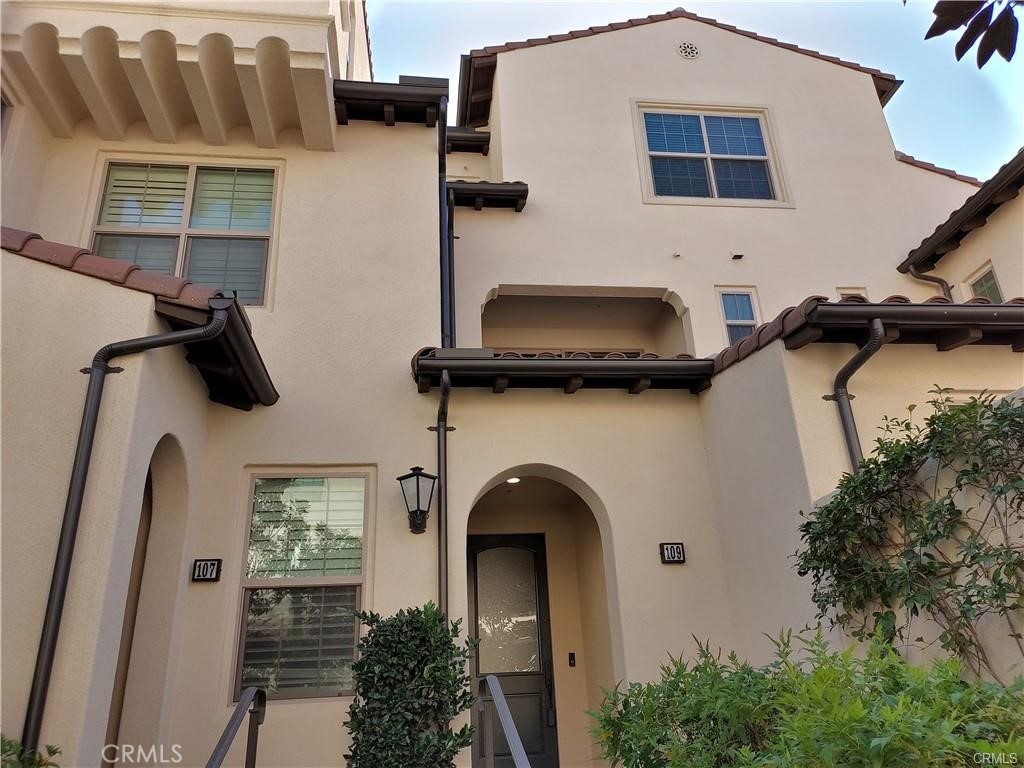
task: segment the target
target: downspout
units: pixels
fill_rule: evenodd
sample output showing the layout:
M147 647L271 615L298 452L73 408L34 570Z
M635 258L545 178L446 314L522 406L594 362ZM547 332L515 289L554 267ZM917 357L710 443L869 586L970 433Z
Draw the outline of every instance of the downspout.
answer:
M951 301L953 300L951 287L947 281L936 275L927 275L919 271L916 265L910 265L908 269L909 274L914 278L918 280L938 285L940 288L944 297Z
M437 444L438 492L438 606L442 614L448 615L448 553L447 498L447 433L456 429L447 424L449 399L451 388L449 372L444 369L441 374L440 393L436 426L429 428L436 432Z
M89 377L80 428L44 618L22 736L22 746L26 753L37 750L56 650L83 502L106 375L124 370L107 365L113 358L160 348L211 339L219 335L225 328L232 299L211 299L210 304L213 313L208 323L200 328L169 332L107 344L97 351L89 368L82 369Z
M836 373L832 395L826 395L824 399L835 400L853 474L858 471L863 455L851 404L851 396L847 387L849 380L885 343L885 329L881 319L871 319L869 341Z

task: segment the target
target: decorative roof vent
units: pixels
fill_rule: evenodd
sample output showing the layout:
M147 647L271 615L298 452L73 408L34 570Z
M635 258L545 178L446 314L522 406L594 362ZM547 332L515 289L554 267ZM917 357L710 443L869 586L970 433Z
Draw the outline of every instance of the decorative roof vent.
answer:
M679 55L688 60L694 60L700 57L700 51L694 43L686 41L688 42L683 42L678 45L678 51Z

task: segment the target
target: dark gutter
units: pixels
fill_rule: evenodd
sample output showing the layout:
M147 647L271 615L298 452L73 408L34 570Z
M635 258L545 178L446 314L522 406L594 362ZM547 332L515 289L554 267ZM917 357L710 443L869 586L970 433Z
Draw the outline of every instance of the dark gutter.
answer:
M969 233L983 226L991 215L1004 203L1016 197L1024 185L1024 147L942 224L901 262L897 268L902 273L908 273L912 265L922 272L931 271L945 254L955 250Z
M438 496L438 545L439 549L438 568L438 606L443 615L448 613L448 558L447 489L447 434L456 428L448 425L448 410L451 385L448 370L442 370L440 377L440 396L438 406L436 426L429 428L436 432L437 444Z
M978 303L956 304L937 303L919 304L889 303L873 304L841 303L819 303L807 312L807 321L811 324L827 324L834 327L843 324L865 326L874 318L897 323L900 329L940 329L950 326L977 325L992 330L1021 330L1024 319L1024 304L998 304Z
M534 358L495 357L491 349L444 350L443 356L435 356L440 350L420 352L413 360L413 376L421 393L428 392L432 387L439 386L443 372L447 370L452 387L485 387L501 393L507 388L545 388L560 387L569 395L581 388L609 388L624 389L636 394L648 389L684 389L697 393L709 387L715 361L708 359L678 358L634 359Z
M336 79L333 84L336 118L339 125L347 125L350 120L361 120L381 122L391 126L401 122L422 124L432 128L438 122L440 101L448 96L448 80L441 78L423 78L402 76L399 83L382 83Z
M529 191L528 185L523 181L502 182L454 180L448 182L448 189L453 194L454 205L482 210L484 208L509 208L520 213L525 207Z
M97 351L89 368L82 369L89 377L80 427L44 617L22 735L22 748L29 755L37 750L69 582L75 546L106 376L124 370L108 366L111 361L118 357L181 344L206 342L221 335L227 326L233 299L212 298L209 304L210 312L204 325L186 330L168 332L107 344Z
M447 152L477 153L485 156L489 155L490 141L490 133L486 131L478 131L471 128L447 126Z
M277 402L279 395L251 334L251 327L243 306L235 299L225 299L228 303L228 318L224 332L214 339L184 344L187 362L196 367L207 386L211 401L242 410L251 410L254 405L270 406ZM155 313L166 321L172 330L186 330L200 326L205 322L206 310L157 299Z

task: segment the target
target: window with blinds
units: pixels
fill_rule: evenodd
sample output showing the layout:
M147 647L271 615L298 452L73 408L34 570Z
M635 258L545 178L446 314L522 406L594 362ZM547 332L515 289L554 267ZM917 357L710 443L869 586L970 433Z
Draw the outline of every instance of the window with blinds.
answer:
M656 196L736 199L773 200L777 197L772 181L769 158L760 118L755 117L644 111L642 115L647 152L649 156L653 191Z
M236 168L206 166L115 163L109 166L92 246L98 255L134 262L144 269L185 276L196 283L235 292L244 304L263 304L271 232L275 176L272 169Z
M756 322L752 292L720 292L728 340L730 345L735 344L743 338L752 334L756 327Z
M336 695L353 689L351 666L355 658L358 629L357 613L363 576L363 553L367 476L339 476L335 477L260 477L255 480L250 522L247 565L243 593L245 622L240 647L239 690L250 685L265 687L270 696L281 698Z
M997 282L994 271L990 268L977 278L970 282L970 288L973 297L987 299L993 303L1003 303L1003 298L1002 293Z

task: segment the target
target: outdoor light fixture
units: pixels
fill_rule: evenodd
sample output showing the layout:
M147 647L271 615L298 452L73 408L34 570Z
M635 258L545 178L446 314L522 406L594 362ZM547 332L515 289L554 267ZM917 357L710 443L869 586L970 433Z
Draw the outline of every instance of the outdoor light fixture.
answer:
M426 529L426 522L437 477L423 471L423 467L416 466L411 468L410 472L397 478L401 487L408 513L410 532L417 534L424 533Z

